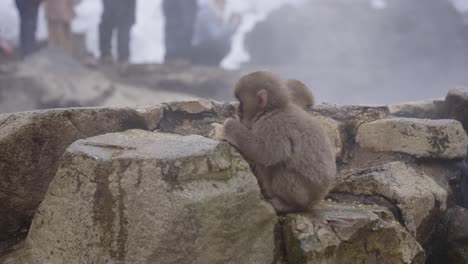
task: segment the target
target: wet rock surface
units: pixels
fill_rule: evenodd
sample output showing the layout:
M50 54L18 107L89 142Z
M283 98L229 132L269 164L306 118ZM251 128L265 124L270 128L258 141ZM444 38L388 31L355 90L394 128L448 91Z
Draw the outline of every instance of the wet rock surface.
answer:
M350 172L345 172L337 186L333 191L335 193L343 193L352 194L358 196L370 196L379 197L388 204L394 205L397 208L395 216L406 227L410 233L416 237L418 241L425 243L428 239L432 230L446 208L447 191L441 187L431 178L426 175L402 162L392 162L382 166L370 168L364 171ZM395 208L391 207L389 209L395 212Z
M0 201L2 205L0 209L1 218L0 223L0 241L14 241L25 235L35 211L45 195L49 184L54 177L58 166L58 160L70 144L79 139L112 132L116 132L134 128L148 129L158 126L162 116L162 108L157 106L137 109L119 108L92 108L52 110L0 115ZM0 243L0 251L5 246Z
M283 216L275 226L276 217L270 206L262 200L255 178L240 155L225 143L220 143L223 134L222 125L225 119L236 116L236 104L201 99L196 101L174 102L146 107L122 108L87 108L61 109L0 115L0 203L7 205L0 209L3 217L0 221L0 263L64 263L63 259L81 262L93 262L95 257L104 263L111 260L122 263L215 263L332 263L348 263L344 256L352 256L353 260L372 263L423 263L427 255L427 264L453 249L457 256L463 256L463 243L452 235L439 236L440 223L447 223L446 207L463 206L468 192L468 169L462 148L466 134L459 122L452 120L425 120L432 117L421 114L421 119L399 118L395 128L390 107L317 105L307 110L320 120L336 147L340 180L328 199L336 203L325 202L316 208L315 213ZM427 147L427 142L440 132L448 137L447 149L439 152L416 148L397 150L389 143L392 138L399 144L412 131L411 142ZM451 234L462 234L462 226L453 224ZM372 134L368 126L385 128ZM366 140L374 143L372 149L361 144ZM376 135L381 135L381 141L374 140ZM383 255L393 261L385 262ZM29 231L28 240L22 242Z
M376 206L355 205L331 203L325 202L317 206L310 214L287 215L284 226L284 234L286 246L286 257L289 263L351 263L424 263L425 258L423 249L413 237L394 219L392 214L384 208Z
M272 263L274 250L273 228L276 222L276 214L270 205L262 200L256 180L239 154L228 145L196 135L184 136L135 130L131 130L123 133L109 134L75 142L68 149L61 161L59 171L34 219L23 253L16 263L80 263L84 260L91 263L232 263Z

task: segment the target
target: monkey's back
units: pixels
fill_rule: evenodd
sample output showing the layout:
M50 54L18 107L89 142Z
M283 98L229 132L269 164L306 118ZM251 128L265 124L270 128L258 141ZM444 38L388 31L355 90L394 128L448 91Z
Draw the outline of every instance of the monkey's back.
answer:
M287 159L281 162L289 173L304 178L315 190L319 196L325 196L334 183L336 176L336 168L335 151L323 127L316 117L314 117L298 106L291 104L285 109L272 113L269 117L264 119L259 126L259 130L268 130L273 135L266 139L266 144L270 144L270 151L284 151L289 148Z

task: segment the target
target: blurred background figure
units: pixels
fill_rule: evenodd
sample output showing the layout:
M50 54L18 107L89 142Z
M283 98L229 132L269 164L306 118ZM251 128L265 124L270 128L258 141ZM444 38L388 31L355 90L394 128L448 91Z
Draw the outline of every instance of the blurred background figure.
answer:
M41 0L16 0L15 2L17 7L20 19L20 27L19 42L21 56L25 57L33 53L36 48L36 31L37 27L38 11Z
M73 45L71 26L71 22L75 16L74 8L75 0L45 0L45 13L47 21L48 29L48 45L52 47L57 47L71 53Z
M199 6L195 24L194 33L192 40L193 49L192 62L198 64L218 66L222 60L229 52L231 48L232 38L241 21L241 16L238 14L233 14L228 17L226 14L226 0L199 0Z
M117 34L117 46L118 62L128 62L130 55L130 34L132 26L136 23L136 0L102 0L103 6L103 10L99 27L99 44L101 60L105 62L113 62L111 41L112 42L113 31L115 30Z
M0 65L4 60L4 58L11 58L14 56L15 50L9 43L0 37Z
M195 20L197 13L197 0L163 0L162 5L162 9L165 19L165 35L164 40L166 52L165 51L164 61L177 60L190 60L192 52L192 46L191 44L193 35Z

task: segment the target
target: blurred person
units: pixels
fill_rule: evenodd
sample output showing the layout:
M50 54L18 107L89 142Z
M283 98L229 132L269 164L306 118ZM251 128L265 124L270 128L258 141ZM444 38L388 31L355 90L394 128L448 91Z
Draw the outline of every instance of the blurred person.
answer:
M45 0L45 15L47 20L48 26L48 45L52 47L57 47L71 53L73 45L71 26L71 22L75 16L74 8L75 0Z
M25 57L29 55L35 51L36 47L36 35L38 15L38 10L42 0L16 0L15 2L17 7L20 19L20 32L19 43L21 56Z
M4 40L0 37L0 64L6 58L13 58L14 54L15 54L15 50L8 42Z
M0 49L4 55L11 56L14 54L14 48L7 42L1 39L0 40Z
M111 45L114 29L116 31L117 37L117 45L118 61L125 63L129 61L130 53L130 33L132 28L136 21L136 0L102 0L103 6L103 10L99 27L99 44L101 60L105 62L111 62L113 61Z
M199 0L199 10L196 19L193 39L192 40L193 49L192 62L196 64L218 66L223 59L229 52L231 48L232 37L240 24L241 18L239 14L232 14L228 19L226 15L226 0Z
M177 60L189 60L192 53L192 47L191 43L193 35L194 25L197 12L197 0L163 0L162 7L163 13L165 17L165 28L164 32L165 36L165 54L164 61Z

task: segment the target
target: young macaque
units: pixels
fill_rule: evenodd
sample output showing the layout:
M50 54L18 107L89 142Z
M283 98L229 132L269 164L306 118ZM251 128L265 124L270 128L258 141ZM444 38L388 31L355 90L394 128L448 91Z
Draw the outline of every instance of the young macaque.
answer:
M235 96L240 102L238 109L239 119L228 119L224 124L224 139L237 148L244 157L251 165L256 176L263 194L279 214L309 211L315 205L322 200L333 186L336 176L336 169L335 154L331 144L320 123L299 106L292 102L285 81L269 72L255 72L241 78L235 86Z
M292 79L290 79L286 81L286 85L288 89L292 102L303 108L314 105L315 103L315 99L312 93L306 85L302 82L298 80Z

